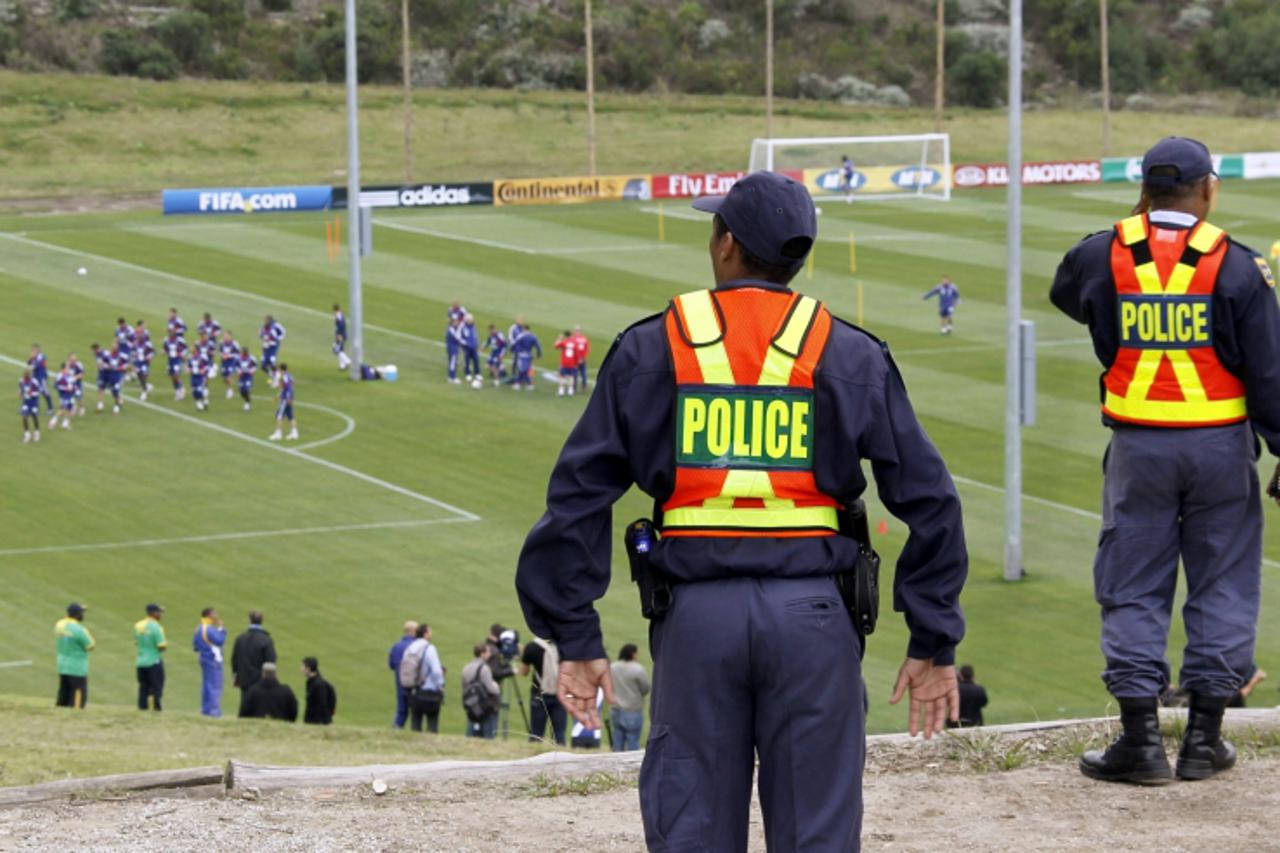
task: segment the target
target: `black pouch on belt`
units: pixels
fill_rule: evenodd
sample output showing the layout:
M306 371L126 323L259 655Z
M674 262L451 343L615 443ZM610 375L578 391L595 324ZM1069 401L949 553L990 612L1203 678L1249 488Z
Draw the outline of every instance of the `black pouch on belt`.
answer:
M859 635L864 638L873 634L878 619L880 558L871 545L867 515L864 500L858 499L847 503L839 514L839 534L855 541L857 545L857 556L853 570L836 575L836 581L843 603L848 610Z
M630 565L632 581L638 585L642 614L646 619L654 621L662 619L670 608L672 598L670 582L654 569L650 560L650 552L658 541L657 530L652 521L644 517L627 525L624 541Z

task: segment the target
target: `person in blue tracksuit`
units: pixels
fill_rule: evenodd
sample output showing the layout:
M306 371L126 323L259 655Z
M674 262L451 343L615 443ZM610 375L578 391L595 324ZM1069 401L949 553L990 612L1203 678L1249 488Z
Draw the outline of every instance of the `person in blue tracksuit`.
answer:
M48 387L48 366L47 357L39 344L33 344L32 353L27 362L33 378L39 388L39 392L46 404L48 414L52 416L55 410Z
M953 319L955 308L960 300L958 288L947 276L943 276L942 281L923 295L922 300L927 300L936 296L939 301L940 334L947 335L953 331Z
M451 315L446 328L445 340L447 360L447 381L452 384L461 384L458 375L458 363L463 347L463 335L462 328L463 322L461 317Z
M220 717L224 675L223 650L227 637L226 629L215 608L203 609L200 622L195 631L193 638L193 649L199 656L202 675L201 712L205 716Z
M473 315L467 314L464 318L460 333L462 350L464 357L464 365L463 370L466 381L478 380L482 379L479 355L480 344L478 331Z
M533 330L524 327L510 344L513 353L514 365L514 373L509 382L515 390L533 390L533 359L542 357L542 349L539 341Z

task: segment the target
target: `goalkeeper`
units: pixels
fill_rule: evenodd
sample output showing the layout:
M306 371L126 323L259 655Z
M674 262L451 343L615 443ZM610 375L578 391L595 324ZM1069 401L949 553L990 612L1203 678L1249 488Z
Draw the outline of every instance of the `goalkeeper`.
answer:
M953 319L954 311L960 300L958 288L947 276L943 276L941 282L921 297L925 301L937 295L939 302L940 334L949 335L953 329Z

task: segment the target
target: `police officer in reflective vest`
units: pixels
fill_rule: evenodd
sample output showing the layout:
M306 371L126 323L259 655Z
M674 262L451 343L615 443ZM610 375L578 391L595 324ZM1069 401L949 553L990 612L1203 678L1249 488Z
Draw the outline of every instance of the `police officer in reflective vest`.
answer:
M869 461L884 505L911 528L893 582L893 606L906 614L910 640L891 702L910 694L909 729L930 736L959 714L953 650L965 631L958 597L968 569L960 502L943 461L915 417L896 367L880 341L832 316L820 302L787 289L817 238L814 202L800 183L780 175L754 172L722 196L699 199L694 208L715 214L709 248L717 287L677 296L666 311L635 324L618 337L598 375L598 383L551 476L546 512L526 539L517 570L517 589L531 631L555 639L561 652L559 699L578 719L594 725L597 686L614 700L595 602L609 587L612 543L611 507L634 483L655 501L660 539L649 554L652 567L670 583L671 605L650 626L654 668L650 734L639 784L646 841L653 851L742 851L748 844L748 811L757 756L766 841L771 850L856 850L859 846L864 735L864 695L860 669L860 639L837 591L836 577L855 566L858 545L838 532L838 513L867 489L861 462Z
M1256 466L1260 435L1274 455L1280 455L1280 315L1267 262L1204 219L1213 207L1219 184L1208 148L1193 139L1170 137L1159 142L1144 155L1142 199L1133 214L1110 230L1087 237L1066 255L1053 282L1050 299L1066 314L1089 327L1097 357L1105 367L1101 382L1102 420L1113 432L1104 463L1103 524L1094 566L1095 598L1101 606L1104 682L1120 706L1123 733L1107 750L1087 752L1079 764L1085 776L1108 781L1161 784L1174 777L1157 726L1157 698L1170 681L1165 651L1181 557L1188 585L1183 616L1187 639L1178 685L1191 693L1189 718L1175 767L1178 779L1199 780L1234 766L1236 750L1219 734L1224 707L1251 672L1260 599L1262 510Z

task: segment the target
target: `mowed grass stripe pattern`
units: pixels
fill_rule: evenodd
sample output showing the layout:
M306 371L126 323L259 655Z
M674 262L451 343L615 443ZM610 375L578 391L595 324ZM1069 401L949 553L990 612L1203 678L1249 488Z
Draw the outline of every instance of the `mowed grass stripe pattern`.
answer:
M281 643L330 659L352 698L349 719L382 722L390 675L379 661L400 620L417 614L432 619L453 674L490 621L519 622L510 578L522 536L541 510L546 474L583 401L554 399L545 385L532 395L446 386L442 381L443 309L455 298L503 331L517 312L530 319L547 349L557 330L580 323L593 340L593 370L615 334L680 292L707 284L706 220L667 215L665 244L657 244L657 218L647 205L378 213L374 253L365 266L367 318L387 331L366 330L370 361L399 365L401 382L350 384L332 368L328 306L345 298L345 263L326 260L322 217L290 216L212 220L165 220L145 215L68 217L0 222L0 228L73 251L86 251L228 290L184 285L181 279L95 265L84 281L73 276L74 258L29 245L0 257L0 271L21 278L21 296L0 319L4 352L25 344L40 317L77 305L70 318L43 335L83 349L88 335L106 334L117 306L159 322L171 302L191 321L206 307L239 334L256 328L267 305L291 330L284 351L299 378L299 399L332 407L357 419L356 433L311 452L476 512L483 522L433 528L368 530L324 538L323 552L292 540L207 543L208 551L232 555L271 553L271 579L297 588L277 606L332 613L333 623L319 628L300 612L278 628ZM1125 214L1130 188L1084 187L1027 190L1025 307L1039 327L1039 423L1026 431L1026 543L1028 580L1015 586L1000 582L1003 379L1003 193L965 192L948 204L825 204L812 280L802 274L795 284L853 320L856 280L862 282L867 328L891 342L921 417L955 472L965 504L973 572L964 600L971 628L960 657L976 665L993 696L993 721L1099 713L1104 707L1090 571L1107 431L1099 426L1095 390L1099 368L1081 328L1057 314L1047 300L1048 284L1060 255L1086 232L1105 228ZM900 729L902 713L884 703L906 639L900 618L887 613L866 661L874 730ZM1255 245L1266 245L1269 185L1228 183L1215 219ZM609 647L645 637L622 571L601 608ZM963 296L954 336L937 335L935 306L919 298L944 272L958 282ZM1271 630L1275 581L1269 571L1258 660L1280 653L1280 637ZM17 656L48 659L45 621L27 611L35 641ZM355 513L363 503L321 484L313 499ZM876 542L890 565L906 533L890 518L889 533ZM47 693L47 673L38 667L14 680L23 692ZM648 512L647 499L632 492L615 514L620 522ZM234 584L218 584L199 595L262 601ZM306 483L276 485L282 512ZM445 725L461 726L454 684ZM849 275L848 233L857 243L857 276ZM71 491L90 489L96 458ZM43 536L66 535L69 526L39 524ZM1276 532L1267 531L1267 554L1280 557ZM161 428L167 442L185 442L177 430ZM215 403L212 418L237 417ZM65 554L41 559L65 567ZM63 590L88 575L70 574ZM23 467L35 454L15 454ZM189 484L181 467L170 476ZM275 464L264 479L279 482ZM172 572L163 558L154 572ZM361 553L353 565L339 555ZM119 566L119 553L100 561Z

